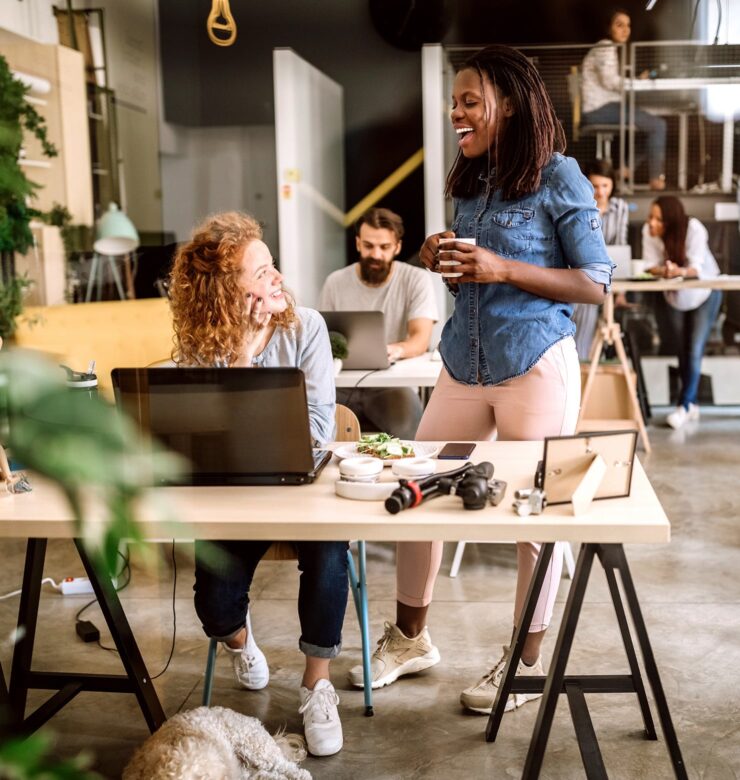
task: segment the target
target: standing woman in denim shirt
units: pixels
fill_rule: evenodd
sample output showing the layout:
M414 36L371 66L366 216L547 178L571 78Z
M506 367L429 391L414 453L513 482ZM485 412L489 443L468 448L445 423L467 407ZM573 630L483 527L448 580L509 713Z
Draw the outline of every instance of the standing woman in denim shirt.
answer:
M592 187L572 158L563 157L564 134L539 74L522 54L505 46L491 46L472 56L456 76L450 117L458 137L459 154L447 178L447 193L456 201L453 231L427 237L419 257L429 270L439 271L440 238L474 238L477 246L462 243L444 244L444 260L459 262L450 289L455 298L454 312L444 327L440 348L444 366L417 432L417 440L541 440L547 436L574 434L580 403L580 369L573 336L572 303L601 303L611 279L611 263L606 252ZM440 661L424 624L442 554L442 542L398 544L397 560L397 625L389 624L373 660L374 688ZM557 593L562 567L562 549L557 544L525 646L518 674L543 674L540 648ZM465 707L490 713L506 656L460 698ZM521 612L540 547L537 543L518 543L518 583L513 621ZM538 695L514 694L506 705L509 710Z

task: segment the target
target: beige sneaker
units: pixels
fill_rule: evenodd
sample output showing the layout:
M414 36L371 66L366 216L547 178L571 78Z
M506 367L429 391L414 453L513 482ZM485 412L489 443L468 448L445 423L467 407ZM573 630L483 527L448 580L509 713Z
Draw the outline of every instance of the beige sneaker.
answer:
M401 676L418 672L437 664L440 660L439 651L432 643L426 626L417 637L409 638L394 624L385 621L385 631L371 659L372 690L391 684ZM359 665L351 669L348 676L352 686L364 688L363 666Z
M492 710L509 654L509 647L504 646L502 656L495 666L474 685L464 690L460 697L461 704L468 709L479 713L490 714ZM518 693L510 695L505 707L505 712L511 711L527 702L541 697L542 693L529 694ZM541 656L532 667L526 665L520 660L517 671L517 676L545 676Z

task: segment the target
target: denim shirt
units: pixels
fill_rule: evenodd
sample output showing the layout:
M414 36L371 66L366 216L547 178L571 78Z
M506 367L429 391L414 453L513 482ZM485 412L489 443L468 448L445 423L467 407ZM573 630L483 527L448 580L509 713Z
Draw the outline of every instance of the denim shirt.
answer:
M547 268L577 268L608 291L613 267L605 247L592 186L573 159L555 153L542 171L541 184L537 191L516 201L503 201L500 191L487 186L484 179L479 196L455 200L455 220L452 228L458 238L475 238L477 244L499 255ZM466 385L495 385L527 373L553 344L574 334L575 326L571 319L572 304L537 296L512 285L500 283L463 283L456 286L454 312L443 328L440 350L445 367L452 378Z

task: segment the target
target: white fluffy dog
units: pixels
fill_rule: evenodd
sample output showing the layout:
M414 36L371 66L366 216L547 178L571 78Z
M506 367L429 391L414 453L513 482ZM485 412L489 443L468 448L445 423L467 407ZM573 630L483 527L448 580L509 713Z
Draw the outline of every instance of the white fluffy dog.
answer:
M311 780L311 774L295 764L307 756L301 736L280 734L273 738L265 729L259 720L222 707L200 707L171 717L137 750L123 773L122 780Z

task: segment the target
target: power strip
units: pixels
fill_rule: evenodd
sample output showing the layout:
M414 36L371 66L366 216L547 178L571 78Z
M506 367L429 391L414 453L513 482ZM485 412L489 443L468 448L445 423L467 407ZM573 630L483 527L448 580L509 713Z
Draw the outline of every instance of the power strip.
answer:
M89 578L85 577L67 577L61 581L61 591L63 595L77 595L92 594L94 591Z

